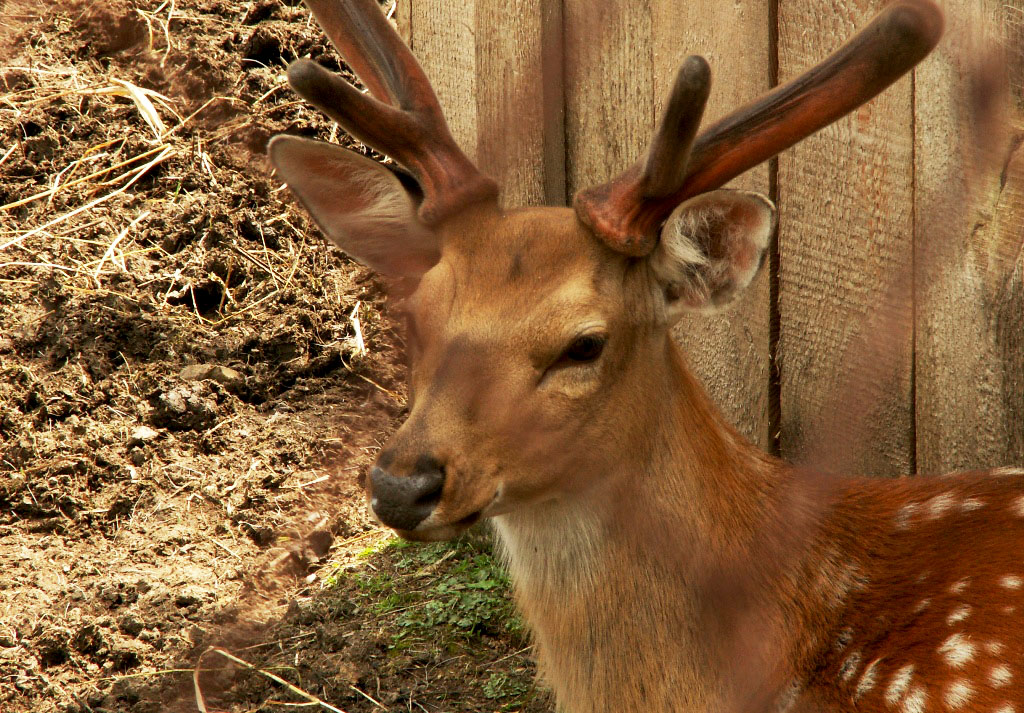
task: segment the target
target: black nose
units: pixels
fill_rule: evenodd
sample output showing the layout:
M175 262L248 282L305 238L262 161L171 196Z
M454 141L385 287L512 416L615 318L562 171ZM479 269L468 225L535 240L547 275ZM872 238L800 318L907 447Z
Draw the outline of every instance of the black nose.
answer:
M441 498L445 475L443 465L431 459L421 459L413 473L406 476L396 476L378 466L373 467L370 474L372 492L371 505L378 518L387 526L402 530L412 530L432 512Z

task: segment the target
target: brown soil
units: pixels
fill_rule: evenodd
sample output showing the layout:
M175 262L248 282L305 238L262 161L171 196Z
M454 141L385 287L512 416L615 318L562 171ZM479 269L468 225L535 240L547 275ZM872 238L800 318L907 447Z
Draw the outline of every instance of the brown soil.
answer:
M390 626L424 626L371 598L394 582L413 583L430 596L454 586L429 579L487 562L486 544L459 545L445 553L422 549L418 560L389 547L365 548L388 539L365 515L359 481L380 441L404 413L400 337L386 319L384 284L320 241L315 228L271 175L263 152L268 137L283 131L355 144L292 94L282 78L286 62L304 55L346 72L297 0L130 0L8 3L0 2L0 564L0 711L197 711L194 670L209 710L282 710L273 702L303 699L207 648L217 643L344 711L546 710L545 696L528 687L531 673L522 636L464 597L459 605L476 612L458 637L407 639ZM506 602L501 582L494 601Z

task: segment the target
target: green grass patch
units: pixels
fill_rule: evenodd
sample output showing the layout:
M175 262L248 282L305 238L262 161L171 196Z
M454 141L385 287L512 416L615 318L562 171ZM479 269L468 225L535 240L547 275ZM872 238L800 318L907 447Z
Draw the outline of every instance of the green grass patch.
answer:
M353 572L334 574L327 582L333 586L356 591L354 605L356 613L381 618L377 623L391 631L391 648L400 652L412 644L429 640L449 649L454 645L487 636L508 637L520 643L524 638L523 627L513 606L508 578L494 554L490 537L485 533L473 533L449 542L419 544L393 538L359 552L358 559L367 565Z
M376 542L342 564L326 578L324 591L296 609L292 626L312 632L342 664L338 670L376 697L378 691L391 692L398 710L401 702L435 699L436 710L467 710L545 713L550 710L547 694L534 683L534 671L528 655L528 638L514 606L507 575L495 555L490 534L482 528L451 542L420 544L393 538ZM353 692L350 683L338 687L338 701ZM359 711L364 699L356 698L348 702Z

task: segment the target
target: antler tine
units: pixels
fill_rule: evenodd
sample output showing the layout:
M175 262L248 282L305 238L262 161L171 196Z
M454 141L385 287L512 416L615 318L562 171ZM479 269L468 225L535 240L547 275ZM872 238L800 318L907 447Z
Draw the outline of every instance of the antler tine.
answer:
M682 182L676 191L659 197L644 191L643 173L638 163L611 182L579 192L574 202L580 218L614 249L637 257L649 253L656 244L660 225L681 201L719 187L730 179L768 159L838 119L880 93L924 58L937 44L943 29L943 13L932 0L898 0L887 7L865 28L819 65L715 123L696 138Z
M332 43L366 87L377 98L404 109L439 109L437 101L427 78L416 60L386 19L374 0L304 0Z
M710 91L710 68L704 58L695 55L687 58L680 68L675 81L664 113L648 151L643 173L643 192L645 196L655 198L670 195L681 187L686 176L686 169L690 153Z
M419 209L420 220L429 225L436 224L469 203L495 197L499 189L492 180L481 174L456 144L445 121L441 107L425 73L373 0L304 0L332 43L373 96L365 95L343 79L310 60L299 60L288 67L289 82L297 92L340 124L361 141L392 157L410 171L423 189L424 199Z

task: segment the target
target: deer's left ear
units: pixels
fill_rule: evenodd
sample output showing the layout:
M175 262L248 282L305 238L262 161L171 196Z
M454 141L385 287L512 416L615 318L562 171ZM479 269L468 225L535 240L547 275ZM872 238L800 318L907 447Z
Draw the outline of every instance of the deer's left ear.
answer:
M672 323L688 310L712 311L729 303L751 282L761 266L776 222L776 209L770 200L760 194L733 190L717 190L697 196L679 205L664 224L657 249L650 256L652 268L665 294L667 316Z

